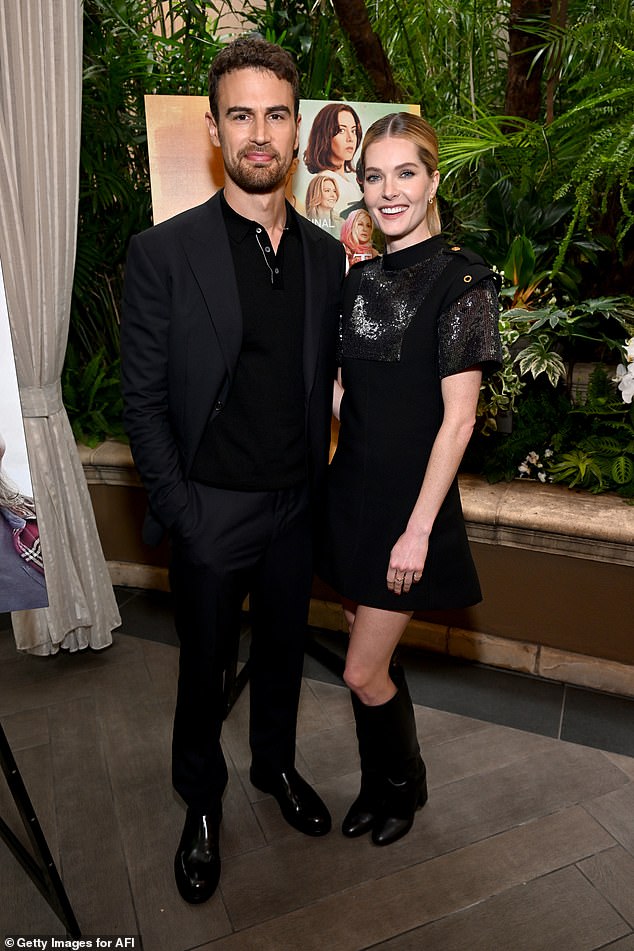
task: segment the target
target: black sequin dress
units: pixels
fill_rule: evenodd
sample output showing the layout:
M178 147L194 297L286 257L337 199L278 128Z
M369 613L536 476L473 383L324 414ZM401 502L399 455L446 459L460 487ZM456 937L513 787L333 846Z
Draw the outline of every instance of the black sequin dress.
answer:
M490 368L501 362L496 278L477 256L458 248L448 248L440 236L352 268L346 281L342 325L341 359L344 390L338 446L329 470L325 512L316 570L338 593L354 602L385 609L421 611L465 607L482 599L464 525L457 481L452 484L433 526L422 580L405 593L396 596L387 588L386 578L391 548L405 529L420 490L430 453L442 420L441 379L479 363Z

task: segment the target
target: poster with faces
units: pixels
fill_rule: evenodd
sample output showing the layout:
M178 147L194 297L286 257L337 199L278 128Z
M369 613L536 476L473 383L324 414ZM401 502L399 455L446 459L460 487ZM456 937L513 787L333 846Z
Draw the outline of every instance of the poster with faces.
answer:
M0 264L0 613L48 606L48 600L40 540L24 431L2 269Z
M349 265L376 256L381 243L363 203L363 196L356 177L356 165L364 133L375 120L396 111L421 114L417 105L311 100L300 100L299 148L290 168L286 188L287 197L297 211L341 241L346 249ZM210 106L205 96L147 96L145 100L154 224L206 200L223 185L223 166L219 149L212 148L204 117Z

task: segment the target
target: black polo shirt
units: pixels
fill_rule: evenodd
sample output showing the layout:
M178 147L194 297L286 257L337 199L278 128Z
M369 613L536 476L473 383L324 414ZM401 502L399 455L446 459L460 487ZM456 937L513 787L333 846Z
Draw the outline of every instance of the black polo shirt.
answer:
M306 478L305 397L303 367L304 307L305 290L303 248L295 210L286 202L286 228L275 254L266 231L262 226L237 214L222 196L221 204L232 253L242 312L243 332L242 346L231 390L223 410L208 422L189 476L194 480L219 487L255 491L274 490L294 486Z

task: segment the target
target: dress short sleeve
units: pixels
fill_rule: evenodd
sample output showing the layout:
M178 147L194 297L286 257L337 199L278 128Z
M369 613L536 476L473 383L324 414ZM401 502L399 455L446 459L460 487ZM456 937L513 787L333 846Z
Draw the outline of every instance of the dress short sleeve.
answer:
M456 299L440 314L438 326L439 374L441 378L455 374L477 364L483 365L483 370L491 372L503 363L498 323L499 308L496 284L493 278L485 277Z

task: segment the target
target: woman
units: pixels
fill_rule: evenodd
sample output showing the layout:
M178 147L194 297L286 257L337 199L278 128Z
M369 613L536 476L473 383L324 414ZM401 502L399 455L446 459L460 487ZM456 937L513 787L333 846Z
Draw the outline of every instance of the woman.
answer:
M306 195L305 205L307 217L323 228L333 229L337 226L338 218L334 210L340 196L338 185L332 175L318 175L310 180Z
M400 112L377 120L366 133L357 170L366 206L386 241L386 255L353 267L346 280L343 308L341 372L335 387L334 412L341 422L338 446L330 469L320 573L342 596L350 635L344 678L351 691L361 760L361 791L343 821L342 832L352 838L372 829L372 842L383 847L409 832L416 811L427 799L426 772L418 744L412 704L402 670L390 661L413 611L466 607L479 601L482 596L467 540L455 474L473 428L483 367L497 366L501 358L497 321L497 290L494 276L475 255L443 243L437 204L437 141L433 129L420 117Z
M2 471L2 461L7 447L0 433L0 611L5 612L30 608L45 607L48 603L39 536L32 499L25 497L11 484Z
M373 226L371 217L365 209L360 208L350 213L341 228L340 239L345 248L349 267L355 264L378 256L378 251L372 246L372 238Z
M361 142L362 130L359 116L352 107L344 103L330 103L322 108L313 121L304 155L304 161L308 171L313 174L329 171L334 173L340 194L341 203L343 207L359 201L359 189L353 163L354 156Z

